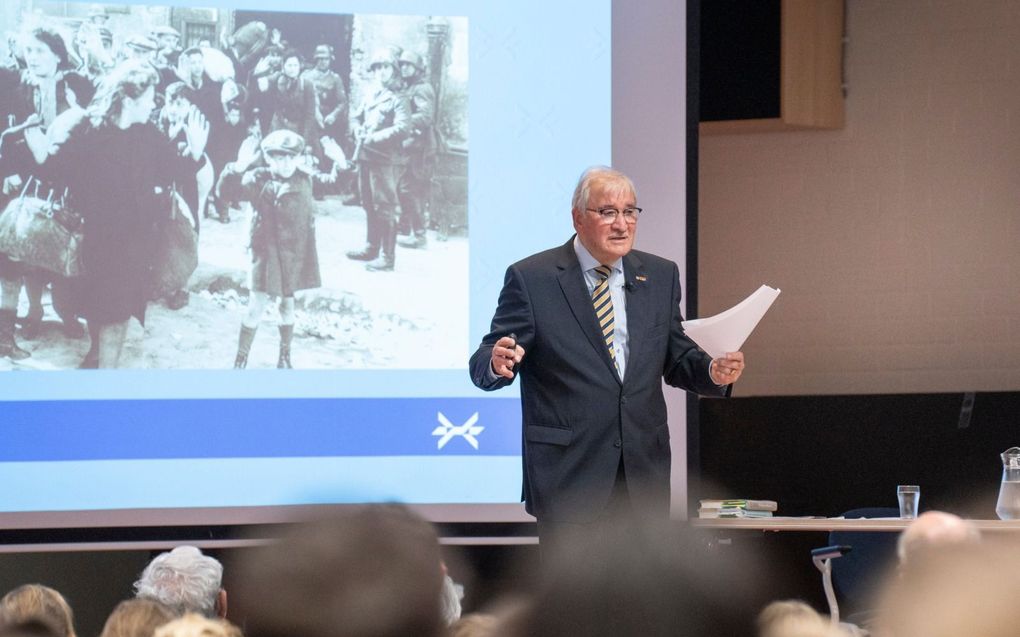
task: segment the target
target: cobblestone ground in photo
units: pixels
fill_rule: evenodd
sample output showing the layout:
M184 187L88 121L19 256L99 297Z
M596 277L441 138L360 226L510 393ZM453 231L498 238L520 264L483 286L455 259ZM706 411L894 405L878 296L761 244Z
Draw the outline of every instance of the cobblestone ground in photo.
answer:
M465 367L468 356L468 239L460 236L441 243L430 230L427 249L398 248L394 272L367 272L363 263L346 259L345 253L364 244L364 212L360 207L344 206L337 197L318 202L316 237L323 287L298 293L292 361L296 369L444 369ZM249 256L247 252L248 222L246 214L232 209L230 224L204 218L200 243L200 265L189 283L190 303L181 310L169 310L163 301L150 302L144 328L132 319L122 361L123 368L202 369L231 368L236 350L238 330L246 305ZM0 358L0 369L75 369L88 349L88 338L72 339L65 336L46 293L44 324L37 339L25 339L18 330L18 344L32 353L31 358L16 362ZM273 304L261 323L249 357L249 368L274 368L278 351L277 312ZM23 292L19 316L28 312Z

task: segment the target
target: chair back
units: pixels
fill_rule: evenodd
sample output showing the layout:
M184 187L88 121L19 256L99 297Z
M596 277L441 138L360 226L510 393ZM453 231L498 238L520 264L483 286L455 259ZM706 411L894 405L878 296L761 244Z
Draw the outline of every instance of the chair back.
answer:
M899 533L874 531L831 531L828 540L830 545L850 545L852 550L839 559L832 561L832 578L842 616L852 621L853 615L866 614L872 610L873 596L884 577L896 564L896 544ZM847 510L842 516L848 519L898 517L900 511L896 508L880 507Z

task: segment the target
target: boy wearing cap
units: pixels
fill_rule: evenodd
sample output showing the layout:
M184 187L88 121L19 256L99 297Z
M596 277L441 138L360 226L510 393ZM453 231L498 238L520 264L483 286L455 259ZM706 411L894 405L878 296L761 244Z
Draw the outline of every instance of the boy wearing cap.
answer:
M312 194L312 179L332 183L340 170L349 168L346 157L334 140L327 138L320 140L325 153L333 162L331 173L310 175L301 163L306 140L294 132L282 128L267 135L260 144L264 165L250 168L259 157L257 152L248 157L241 157L226 169L234 173L242 173L241 186L255 210L251 231L252 264L248 310L242 322L234 367L239 369L247 367L248 355L259 323L270 297L279 297L280 333L278 368L292 368L290 354L294 328L295 291L321 286L314 225L315 203Z

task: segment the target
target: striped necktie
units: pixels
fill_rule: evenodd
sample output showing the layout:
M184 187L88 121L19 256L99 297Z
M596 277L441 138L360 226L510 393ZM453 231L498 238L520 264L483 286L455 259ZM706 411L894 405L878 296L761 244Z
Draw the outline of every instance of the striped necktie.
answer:
M600 278L592 294L593 305L598 323L609 352L610 357L619 371L615 356L614 337L615 323L613 305L609 286L610 266L600 265L593 269Z

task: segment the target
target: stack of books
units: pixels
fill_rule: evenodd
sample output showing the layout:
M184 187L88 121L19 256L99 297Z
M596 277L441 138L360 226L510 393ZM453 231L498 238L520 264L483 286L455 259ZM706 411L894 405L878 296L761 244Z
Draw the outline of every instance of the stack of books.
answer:
M772 517L773 512L777 510L777 502L768 500L733 499L718 500L707 499L699 501L699 518L713 519L718 518L761 518Z

